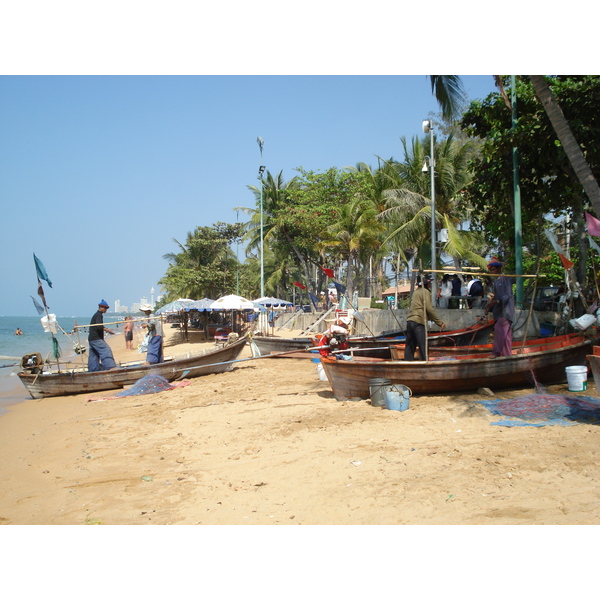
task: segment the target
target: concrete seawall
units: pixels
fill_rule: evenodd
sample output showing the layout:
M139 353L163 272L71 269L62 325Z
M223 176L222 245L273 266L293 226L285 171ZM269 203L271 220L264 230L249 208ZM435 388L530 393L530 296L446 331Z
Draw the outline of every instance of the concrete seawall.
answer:
M354 321L352 333L356 335L377 335L386 332L405 328L408 309L387 310L371 309L364 309L360 311L364 319L364 323L357 320ZM314 324L312 331L316 333L324 331L329 325L333 317L333 313L316 323L324 315L323 311L314 313L282 313L278 318L274 329L278 335L285 334L285 330L300 330L305 331ZM516 309L516 320L513 326L513 339L521 339L524 335L525 327L528 327L527 337L535 337L539 335L540 321L555 322L555 313L547 312L539 313L534 311L528 321L529 311ZM447 331L471 326L485 317L483 309L439 309L435 311L445 324ZM434 325L432 331L438 330L438 326Z

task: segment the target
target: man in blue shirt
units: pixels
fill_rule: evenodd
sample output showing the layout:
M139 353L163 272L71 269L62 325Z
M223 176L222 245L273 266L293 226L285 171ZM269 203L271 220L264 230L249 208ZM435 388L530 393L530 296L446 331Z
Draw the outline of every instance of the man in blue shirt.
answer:
M111 350L109 346L104 340L104 332L111 334L115 334L112 330L105 328L103 324L103 316L110 306L102 299L98 306L98 310L93 316L90 322L88 340L89 345L88 362L88 370L92 372L112 369L117 367Z

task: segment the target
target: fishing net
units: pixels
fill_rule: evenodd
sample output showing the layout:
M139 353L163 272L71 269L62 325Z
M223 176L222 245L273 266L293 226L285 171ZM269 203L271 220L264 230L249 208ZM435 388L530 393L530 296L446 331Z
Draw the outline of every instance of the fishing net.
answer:
M122 391L114 395L114 397L134 396L158 393L162 391L173 389L175 386L171 385L164 377L154 374L148 374L141 378L130 388Z
M499 399L480 402L494 414L504 416L508 418L490 424L510 427L515 426L534 426L538 427L547 425L570 426L580 423L593 424L600 424L600 399L591 397L575 397L542 393L538 393L512 399L504 400Z
M55 360L59 359L61 355L60 347L57 339L52 335L53 352L53 356Z

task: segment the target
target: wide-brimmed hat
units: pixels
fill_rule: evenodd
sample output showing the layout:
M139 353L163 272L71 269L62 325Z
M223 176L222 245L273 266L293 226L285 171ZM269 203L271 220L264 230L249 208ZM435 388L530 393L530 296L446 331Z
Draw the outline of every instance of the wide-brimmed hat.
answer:
M151 305L146 303L147 304L141 304L139 308L140 311L152 311L152 307Z

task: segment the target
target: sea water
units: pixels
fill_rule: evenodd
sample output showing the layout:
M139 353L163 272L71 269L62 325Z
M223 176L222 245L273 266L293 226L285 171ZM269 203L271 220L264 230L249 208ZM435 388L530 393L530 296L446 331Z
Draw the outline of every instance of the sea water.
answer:
M43 359L49 358L53 360L53 348L52 335L44 331L39 317L14 317L0 316L0 415L6 412L6 407L31 398L16 375L20 368L20 360L24 355L39 352ZM91 315L87 317L56 317L59 328L55 336L58 342L62 359L66 360L75 356L74 345L79 343L87 347L87 330L74 330L75 325L88 325L91 319ZM17 328L21 329L24 335L14 335Z

